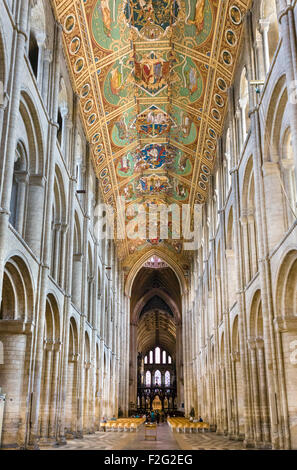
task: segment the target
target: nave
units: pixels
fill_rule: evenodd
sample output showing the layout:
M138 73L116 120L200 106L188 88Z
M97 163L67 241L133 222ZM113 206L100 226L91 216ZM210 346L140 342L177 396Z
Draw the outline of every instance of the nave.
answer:
M82 439L76 439L63 446L44 448L47 450L69 450L73 451L78 450L148 450L245 450L242 442L238 441L230 441L227 437L217 435L214 433L200 433L196 434L186 433L172 433L167 423L158 424L157 435L157 440L145 440L145 431L143 426L137 433L127 433L101 432L99 431L92 435L87 435Z

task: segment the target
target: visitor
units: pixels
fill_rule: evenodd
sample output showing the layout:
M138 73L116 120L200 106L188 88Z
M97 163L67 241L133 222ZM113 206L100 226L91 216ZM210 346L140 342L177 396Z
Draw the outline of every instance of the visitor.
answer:
M154 411L152 411L150 416L151 418L151 422L154 423L155 419L155 415Z
M106 431L106 425L107 421L105 417L103 417L101 421L101 428L102 428L105 433Z
M112 416L111 421L116 421L117 419L115 415L113 415L113 418Z
M160 422L160 415L158 411L157 411L156 416L156 420L158 425Z
M202 417L200 415L199 417L199 421L197 421L202 423L203 421Z

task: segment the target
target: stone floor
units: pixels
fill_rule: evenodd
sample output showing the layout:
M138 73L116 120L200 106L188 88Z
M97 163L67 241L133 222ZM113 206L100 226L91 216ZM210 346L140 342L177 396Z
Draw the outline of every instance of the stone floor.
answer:
M92 435L88 435L81 439L77 439L68 441L67 445L59 447L52 447L51 450L244 450L242 442L232 441L223 436L219 436L214 433L203 432L191 434L177 433L172 433L167 423L158 425L157 436L157 440L145 440L144 425L137 433L123 432L98 432Z

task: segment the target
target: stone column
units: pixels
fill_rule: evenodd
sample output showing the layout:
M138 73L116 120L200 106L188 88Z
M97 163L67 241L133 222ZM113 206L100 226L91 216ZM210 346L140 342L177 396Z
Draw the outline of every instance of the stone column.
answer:
M131 402L136 403L137 397L137 324L134 322L130 322L130 332L131 330L130 337L131 341L130 350L130 377L129 384L130 382L129 393L129 404Z
M29 186L27 208L27 219L26 224L25 239L27 243L38 258L40 257L41 239L42 231L39 227L41 226L44 207L45 179L43 175L31 175L29 181Z
M231 159L233 166L231 170L232 186L234 193L234 239L236 262L236 280L238 307L238 315L239 337L243 375L244 390L244 406L245 424L244 428L245 440L245 446L248 447L252 444L252 435L250 411L250 393L248 375L246 335L246 319L245 304L244 281L244 270L243 261L241 255L244 251L240 228L240 193L238 177L238 167L234 165L237 160L236 156L240 150L234 144L231 148ZM236 138L235 125L233 113L234 107L234 102L233 89L229 88L229 117L231 136L231 142L236 143Z
M23 236L24 229L25 213L26 195L26 191L28 183L28 176L27 172L18 172L13 175L16 180L17 186L17 197L16 206L17 214L16 212L15 228L20 235Z
M38 286L40 295L37 309L39 313L36 326L36 346L34 362L35 371L33 387L33 396L31 412L31 429L28 448L37 447L38 433L38 422L40 399L41 373L41 368L43 353L43 340L45 321L46 302L51 248L51 226L52 208L54 192L55 160L54 158L56 145L57 128L57 124L54 120L56 119L58 108L60 65L61 31L61 27L56 24L55 35L55 61L54 70L53 91L51 107L51 124L47 154L49 161L47 180L46 211L44 218L43 262L41 269L39 285Z
M255 445L259 447L262 441L261 430L260 404L258 384L257 363L256 348L256 344L254 339L250 339L248 340L250 352L251 366L252 383L253 391L253 418L255 430Z
M46 108L48 108L48 97L49 93L50 75L50 66L52 62L53 57L52 56L52 51L48 49L46 49L45 48L43 57L44 57L43 77L42 86L42 90L41 92L44 103Z
M268 35L270 24L269 20L264 19L260 19L259 23L260 25L260 30L262 35L263 41L264 65L265 63L265 75L267 75L270 67L270 63L269 42Z
M61 224L60 243L60 261L58 277L59 280L59 284L64 291L64 286L66 266L66 237L68 228L68 224L64 223Z
M48 438L49 424L50 395L51 387L52 363L53 349L53 345L51 341L46 341L44 351L45 358L44 363L44 371L43 373L44 379L41 399L42 403L41 426L41 433L40 431L41 438L41 442L46 443Z
M262 338L257 338L256 341L257 356L258 370L259 390L260 394L261 410L262 434L264 447L270 448L271 446L270 426L269 419L269 415L267 395L267 390L266 371L264 351L264 342Z
M56 282L59 282L58 275L60 269L60 265L62 261L60 256L61 252L60 246L61 240L61 228L62 224L60 223L56 223L54 224L53 237L54 241L53 248L54 248L52 254L52 275Z
M2 390L6 395L6 400L3 419L2 438L2 448L20 448L20 441L23 446L24 440L24 436L20 436L20 432L21 422L20 417L22 414L22 404L24 389L24 382L28 374L26 367L26 352L29 338L33 330L31 325L27 323L25 325L22 321L10 320L1 320L0 325L0 341L3 345L3 350L4 360L0 367L0 381Z
M61 343L57 341L54 345L53 356L53 366L51 382L52 382L51 389L50 411L49 418L49 429L48 434L50 439L56 442L57 434L57 427L58 405L58 389L59 371L59 367L61 348Z
M248 228L248 220L246 215L242 215L240 218L240 223L241 223L243 239L244 257L244 265L245 279L245 283L248 284L252 277L250 267L250 249L249 245ZM245 214L244 210L241 214Z
M256 231L255 225L254 210L253 212L248 214L248 222L250 238L250 244L249 248L251 260L252 272L252 276L253 278L258 271L257 254L257 249L256 236L255 229Z

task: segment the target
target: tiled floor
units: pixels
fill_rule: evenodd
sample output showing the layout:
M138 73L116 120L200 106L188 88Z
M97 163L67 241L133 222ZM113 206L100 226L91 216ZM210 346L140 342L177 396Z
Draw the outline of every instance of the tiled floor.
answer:
M51 450L244 450L242 442L232 441L223 436L219 436L214 433L196 433L192 434L176 433L171 432L169 427L166 423L158 426L156 441L150 440L145 440L144 426L136 433L124 432L98 432L92 435L88 435L81 439L77 439L68 441L67 445L58 447L52 447Z

